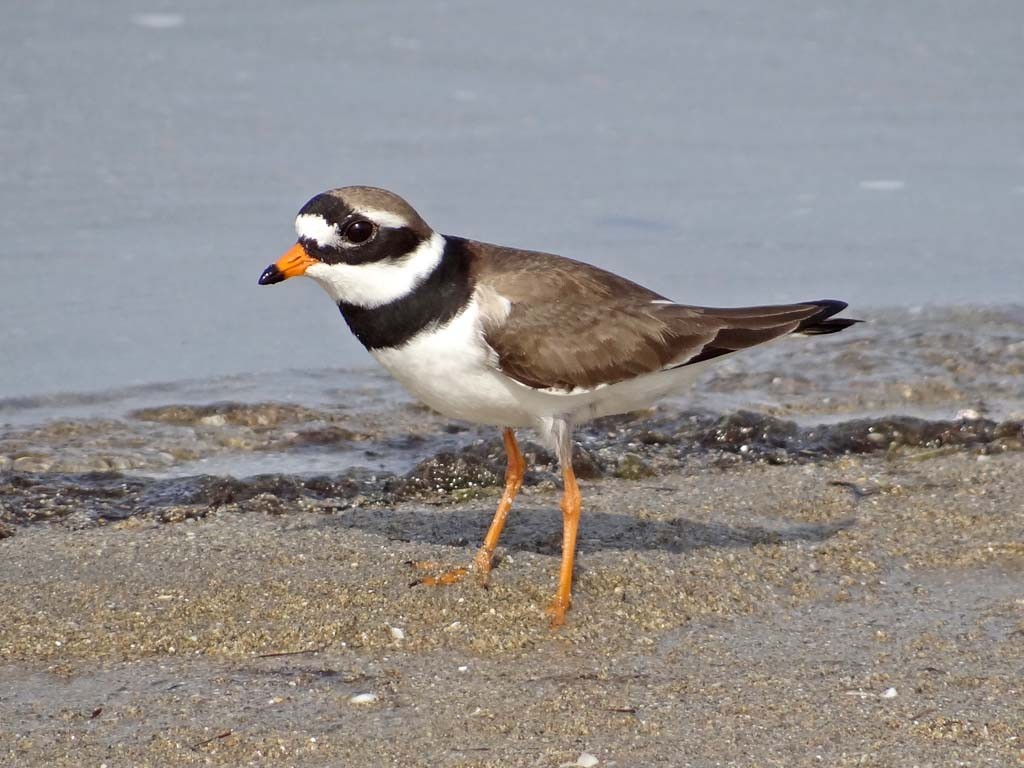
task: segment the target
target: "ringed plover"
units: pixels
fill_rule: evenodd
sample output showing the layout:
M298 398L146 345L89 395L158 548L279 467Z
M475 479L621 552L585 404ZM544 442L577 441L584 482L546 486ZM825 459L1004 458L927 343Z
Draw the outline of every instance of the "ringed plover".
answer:
M492 523L470 567L486 579L510 508L523 480L526 464L515 439L515 427L533 427L557 454L563 480L563 546L558 588L550 608L553 627L562 623L569 605L581 496L572 468L573 427L594 418L648 408L660 398L689 384L715 359L790 334L830 334L852 326L857 320L833 317L848 305L838 300L817 300L785 305L732 308L710 308L680 304L611 272L560 256L483 243L435 232L405 200L384 189L355 186L320 193L304 204L295 221L299 241L259 277L262 286L305 274L323 287L358 340L415 397L448 417L502 428L508 460L504 491ZM458 581L472 569L460 568L422 581L440 585Z

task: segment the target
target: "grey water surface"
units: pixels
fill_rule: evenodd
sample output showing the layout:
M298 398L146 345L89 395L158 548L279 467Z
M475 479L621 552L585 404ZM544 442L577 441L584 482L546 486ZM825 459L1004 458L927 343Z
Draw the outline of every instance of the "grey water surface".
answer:
M372 364L317 286L303 281L258 288L258 273L293 241L292 217L306 199L325 188L357 183L385 186L405 195L439 231L562 253L614 269L684 302L722 305L844 297L861 316L865 307L1016 303L1024 283L1024 6L1018 2L691 2L554 4L445 2L312 3L170 1L65 3L7 4L0 13L0 391L8 415L22 403L44 417L55 393L92 393L155 385L159 402L162 382L206 382L208 401L244 388L254 398L298 398L306 370L367 369Z

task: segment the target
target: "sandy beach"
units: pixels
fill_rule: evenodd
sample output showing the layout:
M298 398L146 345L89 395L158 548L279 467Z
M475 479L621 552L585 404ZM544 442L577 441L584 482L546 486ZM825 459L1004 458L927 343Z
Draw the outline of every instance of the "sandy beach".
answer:
M574 604L567 627L552 633L543 612L555 582L559 541L556 487L543 477L525 489L512 517L488 589L471 580L446 588L413 587L409 560L465 563L486 527L495 491L461 495L430 493L386 507L360 494L343 503L267 491L190 515L143 515L79 526L76 522L22 527L0 543L3 595L0 753L9 766L153 765L345 765L558 766L590 753L606 766L1011 765L1024 761L1021 670L1024 663L1024 455L1014 435L995 444L946 450L920 449L774 464L707 451L656 477L587 480Z

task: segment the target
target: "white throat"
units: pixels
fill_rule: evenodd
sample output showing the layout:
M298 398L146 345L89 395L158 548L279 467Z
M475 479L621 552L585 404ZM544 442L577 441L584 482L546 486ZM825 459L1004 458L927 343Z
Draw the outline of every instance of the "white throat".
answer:
M431 237L410 253L400 259L360 264L330 264L319 262L309 267L304 274L318 282L336 303L342 302L367 309L378 307L392 302L412 292L440 263L445 246L445 239L439 233L433 233Z

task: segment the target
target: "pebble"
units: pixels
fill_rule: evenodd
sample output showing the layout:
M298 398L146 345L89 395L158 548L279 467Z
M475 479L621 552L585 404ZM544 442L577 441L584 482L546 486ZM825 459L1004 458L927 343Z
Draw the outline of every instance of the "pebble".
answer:
M575 762L561 764L558 768L592 768L599 764L599 760L594 755L587 752L582 752Z
M370 704L376 702L378 698L376 694L372 693L361 693L353 696L349 699L349 703L358 705L363 704Z

